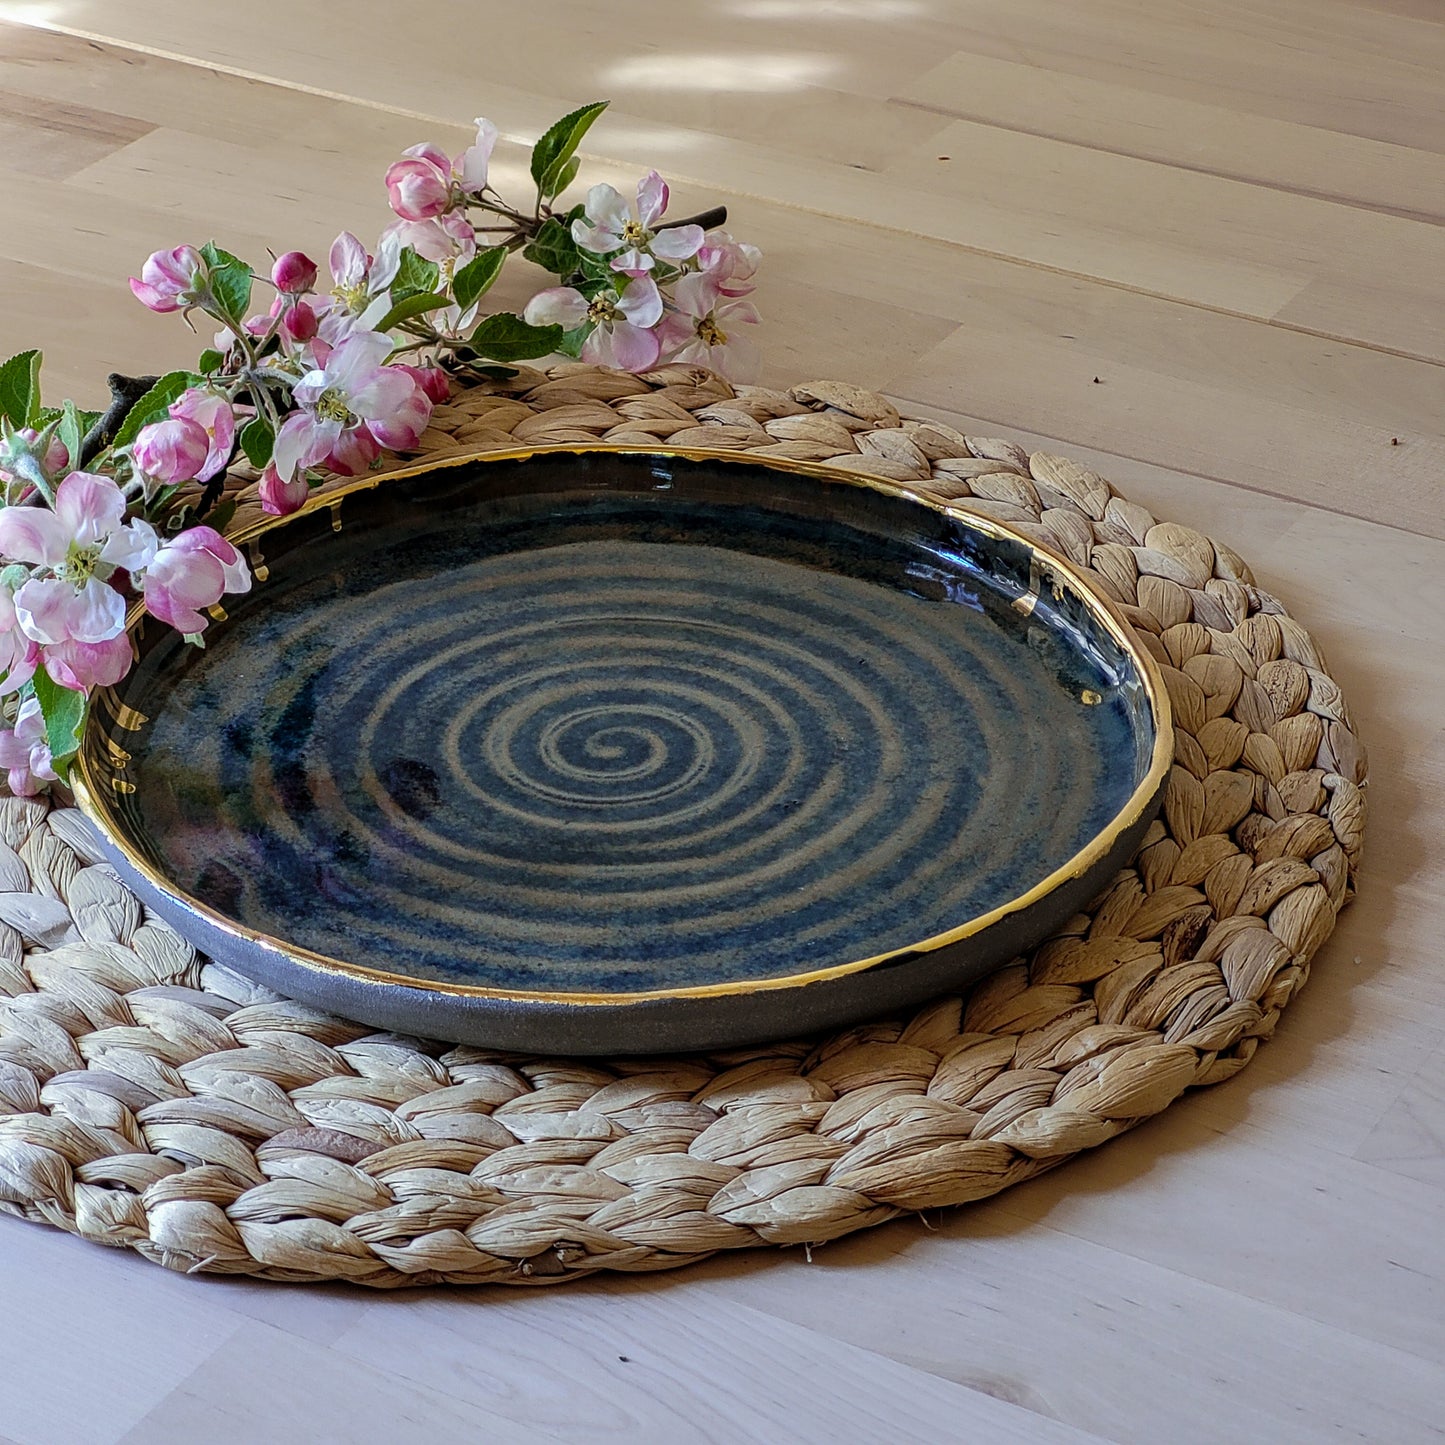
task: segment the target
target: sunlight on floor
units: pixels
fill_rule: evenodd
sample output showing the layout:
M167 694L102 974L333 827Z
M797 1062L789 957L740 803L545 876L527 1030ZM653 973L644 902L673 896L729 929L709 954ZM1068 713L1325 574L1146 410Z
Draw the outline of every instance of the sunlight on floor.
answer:
M712 55L677 53L629 57L601 70L602 81L618 85L661 89L765 92L795 90L818 82L839 69L838 61L824 55Z
M0 20L21 25L48 26L62 22L68 9L73 8L57 0L0 0Z

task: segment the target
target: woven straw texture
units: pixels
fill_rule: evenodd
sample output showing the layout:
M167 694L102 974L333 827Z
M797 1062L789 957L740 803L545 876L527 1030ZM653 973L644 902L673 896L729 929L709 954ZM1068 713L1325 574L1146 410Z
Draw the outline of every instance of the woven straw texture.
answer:
M577 441L706 446L825 461L985 510L1087 568L1164 666L1177 722L1177 756L1162 813L1134 860L1085 916L969 993L831 1036L702 1057L584 1062L520 1057L379 1034L270 994L203 960L115 881L75 810L12 797L0 800L0 1209L184 1270L389 1287L429 1283L552 1283L600 1271L669 1269L730 1248L820 1243L905 1213L976 1200L1031 1177L1157 1113L1188 1088L1230 1078L1270 1035L1353 889L1363 833L1365 760L1343 699L1313 642L1232 551L1185 526L1159 521L1081 465L931 422L902 420L886 399L845 384L736 389L702 371L675 367L643 378L570 366L465 391L439 410L421 450L436 453Z

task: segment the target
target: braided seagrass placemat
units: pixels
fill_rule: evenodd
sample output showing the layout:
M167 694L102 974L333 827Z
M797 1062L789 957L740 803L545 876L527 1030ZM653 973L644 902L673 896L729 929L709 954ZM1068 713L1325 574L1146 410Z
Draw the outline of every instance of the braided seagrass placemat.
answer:
M1177 755L1161 819L1106 894L1055 937L962 996L830 1036L701 1057L591 1061L521 1057L378 1034L276 996L202 960L101 867L82 817L38 800L0 799L0 1209L184 1270L395 1286L428 1283L550 1283L603 1270L662 1270L743 1246L819 1243L907 1212L976 1200L1031 1177L1157 1113L1187 1088L1232 1077L1270 1034L1352 891L1361 848L1365 762L1344 702L1315 645L1229 548L1152 515L1077 463L900 416L884 398L838 382L779 390L737 387L688 367L636 377L573 366L464 391L438 410L421 450L435 453L583 441L722 447L829 462L979 508L1067 555L1112 596L1164 666L1177 723Z

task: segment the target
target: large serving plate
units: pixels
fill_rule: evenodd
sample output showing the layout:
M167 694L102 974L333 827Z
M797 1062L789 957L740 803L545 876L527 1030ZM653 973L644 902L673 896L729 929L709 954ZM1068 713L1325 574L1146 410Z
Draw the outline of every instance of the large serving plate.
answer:
M242 531L259 581L208 629L204 651L137 618L138 667L93 707L74 779L118 871L145 900L211 956L288 994L381 1027L519 1050L618 1053L714 1047L804 1032L906 1005L975 979L1078 912L1127 858L1156 810L1173 745L1165 692L1153 661L1069 566L989 519L906 496L855 474L733 455L588 447L443 461L318 497L299 515Z

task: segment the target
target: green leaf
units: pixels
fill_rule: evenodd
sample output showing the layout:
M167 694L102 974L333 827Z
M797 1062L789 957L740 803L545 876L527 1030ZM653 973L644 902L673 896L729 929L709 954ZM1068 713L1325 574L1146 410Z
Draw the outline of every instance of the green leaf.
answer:
M404 321L431 311L450 305L450 298L443 293L411 295L395 303L390 310L376 326L376 332L385 333Z
M508 254L507 246L501 245L480 251L464 266L457 271L453 279L453 292L458 307L464 311L476 301L492 286L500 272Z
M240 444L249 462L257 469L263 469L271 460L275 442L275 434L268 420L260 415L250 421L241 431L239 437Z
M241 324L245 319L250 303L253 275L248 264L208 241L200 250L209 270L209 289L215 305L212 312L222 319Z
M66 449L67 456L74 464L79 457L85 430L82 426L80 414L73 401L67 399L64 403L58 433L59 438Z
M397 273L390 288L390 293L394 302L399 301L410 295L422 293L430 294L439 290L440 270L436 263L421 258L413 248L408 246L402 249Z
M545 222L534 239L523 251L524 258L565 280L571 277L580 267L580 252L571 236L569 227L554 216Z
M586 339L590 335L592 328L584 325L573 330L565 332L562 340L557 349L563 354L575 359L580 359L582 347Z
M575 179L580 168L580 160L575 156L563 166L558 174L552 187L552 194L556 195L566 191Z
M556 350L563 339L563 328L557 325L537 327L529 325L519 316L509 313L497 313L484 319L469 337L469 344L478 354L495 362L507 363L545 356Z
M43 668L38 668L33 679L34 690L46 728L47 740L57 771L63 777L66 771L62 761L74 754L79 744L79 733L85 717L86 699L85 694L68 689L53 681Z
M208 268L213 269L229 266L243 266L249 271L250 267L233 254L219 247L213 241L209 241L200 247L200 253Z
M587 131L607 107L608 101L589 103L565 116L546 131L533 148L530 165L531 174L543 199L553 197L561 188L561 178Z
M28 350L10 357L0 367L0 411L15 428L33 425L40 411L39 373L43 354L37 350Z
M167 418L169 405L188 389L201 383L204 379L188 371L174 371L160 378L154 386L139 399L127 415L112 443L113 450L133 443L141 428L155 421Z
M196 368L199 373L208 374L221 368L225 358L221 352L212 348L208 348L201 353L198 359Z
M223 320L235 323L239 326L246 318L250 305L253 277L249 269L243 266L231 267L227 266L212 272L210 276L210 290L215 303L215 313Z

